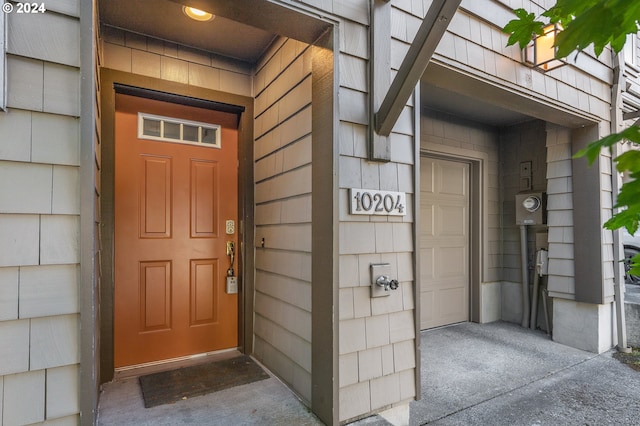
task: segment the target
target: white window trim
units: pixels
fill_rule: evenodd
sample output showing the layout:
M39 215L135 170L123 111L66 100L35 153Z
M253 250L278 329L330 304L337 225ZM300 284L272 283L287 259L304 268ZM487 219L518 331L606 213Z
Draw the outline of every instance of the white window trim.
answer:
M203 147L221 149L221 126L217 124L200 122L150 114L140 112L138 115L138 138L143 139L152 140L170 143L176 143L200 146ZM143 122L145 118L166 122L195 126L200 128L199 133L202 128L216 129L216 141L214 144L210 144L199 142L193 142L182 139L182 130L181 133L181 138L177 139L147 135L143 134Z
M6 44L7 36L6 13L0 11L0 111L6 110L7 79L6 68Z

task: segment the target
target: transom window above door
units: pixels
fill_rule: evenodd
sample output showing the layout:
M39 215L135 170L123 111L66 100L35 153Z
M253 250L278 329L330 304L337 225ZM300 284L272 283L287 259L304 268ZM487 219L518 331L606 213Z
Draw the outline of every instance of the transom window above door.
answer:
M160 141L177 143L194 144L216 148L221 148L221 126L214 124L197 122L142 113L138 113L138 138Z

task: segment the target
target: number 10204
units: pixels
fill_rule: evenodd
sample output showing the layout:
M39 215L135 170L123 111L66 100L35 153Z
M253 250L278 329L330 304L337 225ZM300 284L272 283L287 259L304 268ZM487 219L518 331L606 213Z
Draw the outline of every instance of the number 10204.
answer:
M349 192L350 198L350 214L369 215L381 215L402 216L406 216L406 193L402 192L374 190L351 188Z

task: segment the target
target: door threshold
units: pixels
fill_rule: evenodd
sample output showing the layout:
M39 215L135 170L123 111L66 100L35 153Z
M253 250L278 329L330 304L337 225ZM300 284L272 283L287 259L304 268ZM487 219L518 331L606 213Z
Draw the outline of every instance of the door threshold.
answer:
M191 355L146 363L129 366L115 368L113 380L114 381L156 373L200 364L209 362L218 361L235 357L242 354L237 348L231 348L222 350Z

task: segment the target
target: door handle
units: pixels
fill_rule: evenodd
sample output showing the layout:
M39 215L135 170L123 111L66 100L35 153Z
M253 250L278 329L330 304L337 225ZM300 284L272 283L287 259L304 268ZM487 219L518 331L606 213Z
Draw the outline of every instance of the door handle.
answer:
M226 244L226 253L230 258L230 266L227 271L227 276L234 276L234 272L235 250L235 242L231 241L227 241Z

